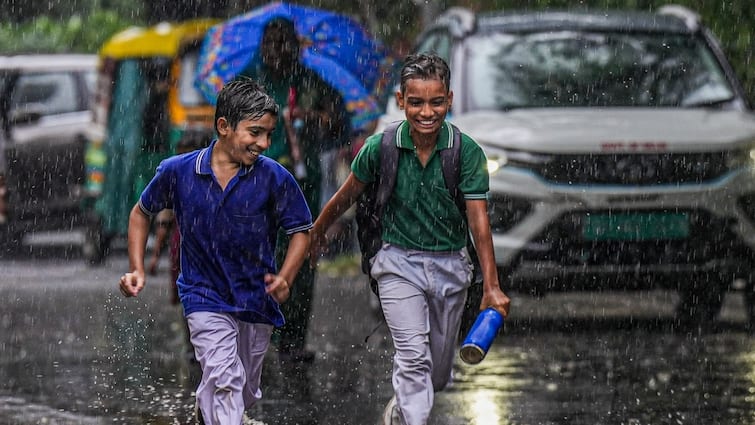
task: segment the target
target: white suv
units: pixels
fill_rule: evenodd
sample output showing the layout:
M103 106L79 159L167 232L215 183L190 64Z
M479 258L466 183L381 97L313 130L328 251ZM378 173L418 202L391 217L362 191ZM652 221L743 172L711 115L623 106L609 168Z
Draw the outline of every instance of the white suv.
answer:
M699 324L715 318L725 290L735 278L752 279L755 238L755 116L749 108L741 86L713 36L692 11L672 5L654 13L605 11L472 14L464 9L451 9L419 37L416 51L434 51L447 59L451 68L454 103L451 120L478 141L487 152L491 174L490 213L496 256L505 288L540 293L565 290L670 288L680 290L679 319ZM398 113L391 104L386 120L394 119Z
M83 211L80 207L83 194L84 172L84 157L92 115L90 105L96 74L97 56L80 54L35 54L30 55L0 56L0 198L0 255L7 249L18 248L26 232L58 229L69 230L74 226L82 224Z

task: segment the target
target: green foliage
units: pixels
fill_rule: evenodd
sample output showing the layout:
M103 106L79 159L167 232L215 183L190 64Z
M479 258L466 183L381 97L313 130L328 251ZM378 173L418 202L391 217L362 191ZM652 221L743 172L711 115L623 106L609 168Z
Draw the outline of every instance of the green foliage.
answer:
M35 53L96 53L103 42L117 32L135 23L128 20L112 11L100 10L85 16L74 14L65 20L55 20L47 16L39 16L26 23L0 23L0 54Z

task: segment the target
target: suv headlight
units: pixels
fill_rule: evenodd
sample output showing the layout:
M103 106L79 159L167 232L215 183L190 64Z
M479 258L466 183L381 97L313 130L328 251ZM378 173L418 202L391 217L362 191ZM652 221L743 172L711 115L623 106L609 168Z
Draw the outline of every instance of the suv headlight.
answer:
M485 154L487 159L487 168L489 175L493 175L508 163L508 155L506 151L502 149L488 145L482 145Z
M551 155L535 153L523 151L509 150L505 150L498 148L486 148L487 162L487 168L490 175L492 175L505 166L509 165L528 169L541 170L542 167L552 162L555 156Z
M490 176L494 174L507 163L507 159L505 155L502 156L488 157L487 162L487 169Z
M755 143L753 146L754 147L737 150L727 152L725 157L727 170L731 170L736 169L742 167L755 167Z

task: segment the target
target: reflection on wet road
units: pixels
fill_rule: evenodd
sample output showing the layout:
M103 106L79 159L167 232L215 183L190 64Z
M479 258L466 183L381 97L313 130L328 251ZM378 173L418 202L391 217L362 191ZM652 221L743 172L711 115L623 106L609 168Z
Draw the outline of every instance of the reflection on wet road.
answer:
M514 313L484 361L475 367L457 363L453 387L436 396L436 406L431 421L432 425L621 424L755 424L755 340L744 329L744 312L739 294L728 294L721 320L714 331L701 335L674 332L672 315L676 294L663 292L619 294L558 294L540 299L514 294ZM123 255L112 257L103 268L88 268L79 257L69 260L19 258L0 262L0 424L184 424L190 421L198 368L185 357L180 308L169 304L167 272L151 279L142 297L126 300L117 291L115 282L128 263ZM309 341L318 354L313 365L294 365L280 361L271 350L263 378L264 399L250 413L269 424L375 424L390 395L391 347L385 326L380 327L364 342L380 319L368 302L371 295L362 276L333 278L320 274Z

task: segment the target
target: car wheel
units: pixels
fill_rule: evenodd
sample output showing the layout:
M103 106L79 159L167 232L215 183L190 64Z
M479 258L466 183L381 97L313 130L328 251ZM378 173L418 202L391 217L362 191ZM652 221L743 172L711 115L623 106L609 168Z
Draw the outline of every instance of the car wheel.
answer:
M712 329L718 314L721 309L728 284L726 278L718 273L710 272L708 273L701 273L693 277L691 282L679 288L679 301L676 311L676 323L682 331L704 331Z
M93 266L97 266L101 265L109 252L110 238L104 233L101 218L93 213L92 216L87 219L87 223L84 241L82 247L82 253L87 262Z

